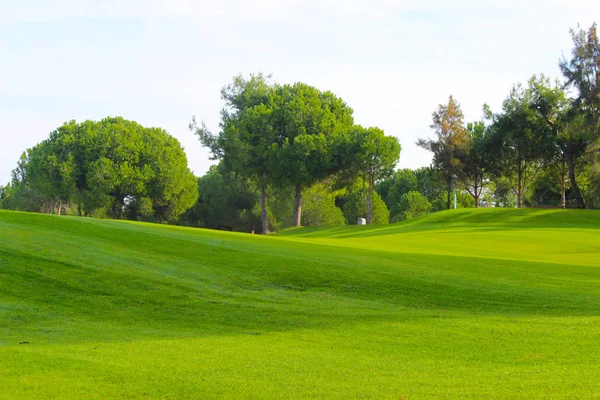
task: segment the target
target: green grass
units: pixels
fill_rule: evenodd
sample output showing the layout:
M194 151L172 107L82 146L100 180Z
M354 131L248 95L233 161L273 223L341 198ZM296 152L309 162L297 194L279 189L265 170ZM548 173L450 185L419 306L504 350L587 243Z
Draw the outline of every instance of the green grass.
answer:
M489 398L587 399L600 397L600 212L543 210L460 210L434 214L407 223L383 226L292 229L270 237L116 221L70 218L0 211L0 398L98 398L225 398L229 399L296 398L382 399Z

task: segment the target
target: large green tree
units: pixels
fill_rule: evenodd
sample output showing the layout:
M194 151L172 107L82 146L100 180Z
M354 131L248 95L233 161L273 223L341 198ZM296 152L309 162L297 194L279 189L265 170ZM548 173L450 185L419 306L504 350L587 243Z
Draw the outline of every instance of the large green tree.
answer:
M567 84L575 87L577 91L577 95L574 100L575 106L581 110L588 118L590 124L596 137L598 135L600 127L600 41L597 30L597 25L594 23L587 31L583 29L571 30L571 34L574 46L572 50L570 60L563 58L559 65L563 74L567 80Z
M302 195L304 189L337 172L344 167L340 162L337 154L338 146L342 141L341 136L346 134L353 125L353 110L331 92L322 92L315 88L302 83L291 85L277 85L271 94L270 103L272 110L272 123L275 130L275 148L277 152L277 165L273 167L280 185L291 184L295 190L294 214L293 219L295 226L300 226L302 219Z
M551 139L547 134L545 125L532 108L533 91L529 88L523 88L519 83L512 88L509 95L503 103L502 112L494 116L494 121L488 142L487 150L492 171L496 179L503 177L507 179L517 199L517 207L522 208L524 195L536 178L541 169L542 162L551 144Z
M221 97L225 101L225 105L221 112L220 130L218 134L213 134L204 123L198 124L194 117L189 127L198 137L202 144L210 149L212 159L221 160L225 168L257 181L260 189L260 199L262 230L263 234L269 234L269 225L267 207L267 186L275 180L275 170L278 146L283 143L277 143L276 132L273 126L272 120L273 109L270 102L273 88L268 76L258 74L246 79L241 75L234 78L232 83L222 88Z
M160 128L146 128L134 122L118 118L107 118L99 122L89 121L79 124L74 121L65 124L50 134L49 138L26 152L14 173L14 182L17 187L26 187L45 198L50 205L47 211L60 213L66 203L75 204L79 214L105 216L120 218L125 214L130 218L163 222L175 219L195 203L197 196L196 179L188 168L186 155L178 141Z
M562 198L562 206L566 206L565 164L577 208L586 208L586 203L576 179L576 165L578 161L585 153L593 138L592 131L586 123L585 118L579 111L577 106L566 95L561 85L557 83L551 84L549 79L542 75L539 77L535 76L530 79L530 86L533 94L532 99L532 108L547 125L550 144L547 148L549 161L555 165L561 176Z
M463 171L464 161L468 153L469 136L467 130L464 125L464 117L459 103L455 100L453 96L450 96L447 104L440 104L432 115L433 122L430 127L434 130L437 139L421 139L417 141L417 145L432 152L433 154L433 164L436 169L440 170L447 187L447 208L450 209L451 205L451 199L452 185L454 180L463 178Z
M490 184L490 166L488 160L488 143L489 129L486 125L486 120L492 119L492 114L487 104L483 106L484 116L484 120L473 122L467 124L466 128L468 135L467 153L463 160L461 182L465 191L473 197L474 205L476 208L480 206L480 202L483 191L486 185Z
M593 172L600 170L598 153L600 152L600 55L600 38L598 37L597 24L594 23L588 30L579 28L570 30L573 42L573 47L570 60L564 57L559 64L562 72L567 81L567 85L576 89L576 94L573 100L573 109L580 115L577 123L579 132L587 128L591 131L592 143L588 149L588 159L591 163L590 169L592 180L591 184L593 189L600 186L600 174ZM599 189L591 192L600 193ZM578 201L578 206L582 205L581 201Z
M353 146L354 161L356 170L362 178L363 186L363 195L366 207L366 218L367 224L373 223L373 195L376 183L381 180L389 176L392 172L400 157L401 146L397 138L392 136L386 136L382 130L376 127L366 128L357 125L351 131L350 135Z

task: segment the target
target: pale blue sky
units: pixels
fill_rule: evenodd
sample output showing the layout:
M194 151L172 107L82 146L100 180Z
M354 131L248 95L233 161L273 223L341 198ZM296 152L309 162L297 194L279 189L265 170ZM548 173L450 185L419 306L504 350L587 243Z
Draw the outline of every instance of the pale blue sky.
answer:
M190 167L200 176L211 164L207 154L186 127L193 114L216 130L222 105L218 90L236 74L261 71L273 74L273 80L283 83L301 81L338 94L354 109L357 124L378 126L400 139L403 149L399 166L413 168L430 164L430 155L413 144L418 137L428 136L432 110L452 93L461 103L468 120L479 119L484 101L497 110L513 83L527 80L534 72L559 77L558 58L572 49L568 30L579 23L586 27L600 17L600 0L469 1L318 0L294 1L261 0L257 1L119 0L0 0L0 184L7 182L21 152L39 142L64 121L120 116L151 126L161 126L180 140L188 155Z

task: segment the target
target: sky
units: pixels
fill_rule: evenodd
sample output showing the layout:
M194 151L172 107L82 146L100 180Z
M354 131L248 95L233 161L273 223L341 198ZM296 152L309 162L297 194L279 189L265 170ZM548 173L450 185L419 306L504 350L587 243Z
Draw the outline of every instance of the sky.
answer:
M569 29L580 24L587 29L600 15L600 1L590 0L472 0L408 0L257 0L191 1L187 0L0 0L0 185L8 181L21 152L46 138L49 133L66 121L98 120L108 116L121 116L148 126L162 127L181 142L187 154L189 165L196 175L202 175L214 162L187 127L193 115L206 122L209 128L218 131L221 87L229 83L236 74L271 73L276 83L304 82L323 90L331 90L354 109L355 122L365 126L377 126L399 138L402 147L399 168L416 168L431 164L431 154L415 146L416 139L431 136L431 113L452 94L459 100L467 121L479 120L484 102L497 112L513 84L540 73L559 78L558 60L564 55L569 55L572 47Z

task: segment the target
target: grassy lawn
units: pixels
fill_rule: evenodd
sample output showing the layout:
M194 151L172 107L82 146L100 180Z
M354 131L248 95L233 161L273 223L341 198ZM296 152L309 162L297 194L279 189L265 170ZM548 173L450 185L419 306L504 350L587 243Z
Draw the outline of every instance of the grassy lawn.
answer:
M383 226L292 229L270 237L127 222L59 217L0 211L0 398L74 398L97 399L115 398L280 399L300 398L379 399L492 398L586 399L600 397L600 212L543 210L461 210L434 214L408 223Z

